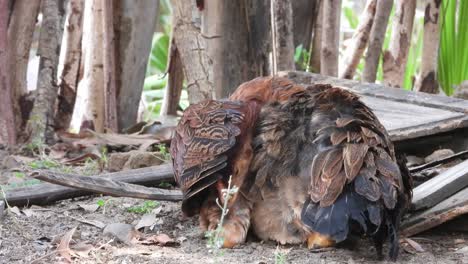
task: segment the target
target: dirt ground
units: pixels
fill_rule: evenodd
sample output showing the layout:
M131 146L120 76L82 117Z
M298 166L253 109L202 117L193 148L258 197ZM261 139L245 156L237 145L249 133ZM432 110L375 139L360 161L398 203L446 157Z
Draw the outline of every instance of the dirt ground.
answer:
M208 241L199 229L197 218L183 218L180 208L180 203L144 201L135 199L100 196L86 196L57 202L47 206L34 206L22 208L10 207L0 212L0 263L69 263L68 258L73 263L235 263L382 263L377 261L374 248L368 241L362 240L351 246L330 249L320 252L313 252L302 245L282 246L270 241L262 242L251 236L244 245L228 250L212 250L207 247ZM468 263L468 233L432 230L427 233L413 237L411 241L401 240L401 249L398 263ZM22 165L15 160L6 158L8 153L4 151L0 171L0 187L14 188L32 184L38 184L39 180L29 179L22 171ZM88 169L96 169L96 166L71 167L77 173L84 173ZM23 157L23 162L37 162L36 158L27 159Z
M57 252L57 244L61 241L64 234L76 227L70 246L73 252L73 263L377 263L373 247L366 241L360 242L353 250L342 248L324 252L312 252L302 246L279 246L274 243L257 241L250 239L246 244L234 249L211 252L207 247L207 240L203 238L195 218L184 219L180 212L178 203L162 202L148 213L157 216L153 220L153 230L142 231L144 236L155 234L165 234L176 241L163 246L157 245L144 245L140 243L129 245L114 240L103 232L97 225L117 223L136 224L143 218L143 214L129 210L143 205L141 200L125 198L103 197L83 197L59 202L53 205L42 207L35 206L19 210L13 209L5 213L0 223L0 263L66 263L64 258ZM433 232L413 238L425 252L418 252L404 242L398 263L468 263L468 234ZM102 204L103 200L106 206L101 206L96 210L98 204Z

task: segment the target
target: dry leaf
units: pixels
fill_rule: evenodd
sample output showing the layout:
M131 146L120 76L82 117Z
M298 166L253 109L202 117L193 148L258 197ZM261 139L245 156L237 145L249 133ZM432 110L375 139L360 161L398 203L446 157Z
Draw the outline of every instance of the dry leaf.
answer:
M405 238L405 241L414 249L418 252L425 252L424 248L418 243L415 241L409 238Z
M140 241L140 244L146 245L150 245L169 246L178 246L180 243L171 238L167 235L163 233L161 234L153 235L146 237Z
M139 229L147 227L150 227L154 226L157 222L156 216L153 214L146 214L142 216L142 217L139 221L135 227L135 229L139 230Z
M121 223L113 223L108 225L104 228L103 233L106 235L110 235L114 237L120 241L128 245L134 245L138 240L141 235L141 233L135 229L132 225Z
M60 243L57 248L57 252L66 260L70 263L72 262L71 255L73 253L71 249L70 248L70 242L75 231L76 231L76 227L75 227L71 229L71 230L64 234L60 241Z

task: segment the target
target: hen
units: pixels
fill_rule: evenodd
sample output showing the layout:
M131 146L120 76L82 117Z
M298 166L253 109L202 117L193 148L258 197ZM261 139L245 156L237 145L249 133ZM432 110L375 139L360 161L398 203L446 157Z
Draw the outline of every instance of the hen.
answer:
M273 102L283 102L289 98L291 94L304 90L303 87L295 85L287 79L268 77L254 79L239 86L228 100L210 100L192 105L185 110L183 116L178 125L171 144L171 153L176 181L181 188L184 196L182 204L182 210L186 216L200 215L200 225L203 230L213 230L217 227L221 212L216 200L224 203L222 192L227 186L228 180L232 175L232 184L240 188L228 202L229 211L223 223L223 233L224 247L232 247L244 241L250 225L250 216L252 203L247 197L247 193L254 181L248 178L249 168L253 154L251 143L258 115L262 106L266 103Z
M272 103L264 106L258 119L257 135L254 140L254 157L251 168L252 175L256 175L255 182L250 192L254 204L251 217L253 230L259 238L275 240L283 244L308 242L309 247L326 247L331 246L355 235L372 237L379 257L382 257L382 245L388 237L390 241L390 258L394 260L398 254L398 234L400 219L411 197L411 178L403 160L397 158L392 144L386 131L369 108L360 101L357 96L345 90L327 85L313 85L305 91L295 93L288 100Z

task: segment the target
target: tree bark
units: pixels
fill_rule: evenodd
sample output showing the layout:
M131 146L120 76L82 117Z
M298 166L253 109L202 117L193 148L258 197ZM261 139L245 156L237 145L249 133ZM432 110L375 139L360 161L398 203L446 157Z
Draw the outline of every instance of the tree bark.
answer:
M59 90L58 105L55 117L55 125L57 130L65 130L69 128L74 109L79 78L80 63L82 58L82 46L83 24L84 0L70 0L69 3L64 34L59 66Z
M273 53L273 59L274 63L273 67L276 71L293 70L295 69L294 54L295 50L293 36L293 30L292 7L291 0L272 0L272 17ZM302 34L308 34L303 32Z
M318 0L317 8L318 10L316 22L314 26L314 29L312 43L312 47L310 50L310 62L309 64L311 72L320 73L320 64L322 42L323 22L323 0Z
M416 0L398 0L397 3L395 15L393 22L392 34L389 46L389 50L384 52L383 61L383 72L384 84L395 87L402 87L404 79L407 60L411 39L416 6Z
M380 56L382 52L382 48L388 23L389 17L393 4L393 0L382 0L377 2L377 3L374 21L370 34L369 44L366 55L365 59L365 63L363 73L362 80L366 82L375 82L379 61Z
M318 0L313 1L307 0L291 0L292 8L292 12L293 26L294 48L302 44L304 49L308 49L311 45L313 33L314 26L316 22L317 18L318 10L320 1Z
M181 93L183 86L184 75L183 72L183 67L178 49L175 44L174 39L172 39L169 51L170 53L167 71L168 77L168 81L165 90L164 99L161 108L160 115L164 116L169 115L176 115L179 104Z
M415 88L416 91L431 93L438 93L439 87L436 77L437 77L437 60L438 56L440 32L439 25L439 15L441 0L429 0L425 7L424 26L423 45L422 52L421 69L416 81Z
M151 49L152 38L156 24L159 4L158 0L120 0L113 2L115 6L114 15L114 25L117 57L116 55L116 64L119 67L116 69L117 85L117 102L118 128L123 129L129 127L137 121L139 102L140 102L149 54Z
M16 128L17 132L22 131L22 125L24 125L22 118L22 112L26 109L21 109L20 103L20 99L27 94L28 90L27 79L27 69L31 45L41 1L39 0L32 1L28 0L16 0L14 4L8 29L8 45L9 60L10 78L13 96L13 103L16 122Z
M207 56L213 62L212 69L208 71L213 73L213 83L216 93L216 98L226 97L240 84L255 77L267 74L268 58L268 53L271 48L270 21L269 13L264 10L270 10L269 1L265 0L220 1L214 0L205 0L204 8L201 13L201 35L204 39L207 50ZM180 45L178 45L183 57L184 55ZM187 67L186 62L183 67Z
M10 73L13 69L9 68L8 44L7 39L8 17L9 9L8 4L9 0L0 0L0 94L2 95L0 98L0 145L16 145L16 132L12 92L12 87L10 81Z
M104 97L105 109L105 127L114 132L118 132L117 103L117 97L116 77L115 52L115 43L113 17L114 16L113 7L113 0L102 0L103 14L103 51L104 89L105 93Z
M194 1L184 1L172 0L171 2L173 9L173 36L174 42L180 52L181 59L185 76L187 81L188 98L190 103L197 103L206 99L210 99L215 98L215 92L213 76L213 61L208 57L206 39L202 36L199 21L198 13L196 9Z
M62 33L63 27L61 23L64 12L63 2L58 0L43 0L41 9L43 17L39 40L38 54L40 55L40 61L37 88L34 104L27 126L27 130L30 134L30 142L47 142L53 140L54 116L54 109L56 101L58 89L57 82L57 70L62 37Z
M101 0L86 0L84 10L83 33L82 45L83 49L83 79L80 81L78 90L79 98L84 101L79 104L82 112L81 123L88 123L92 124L92 128L96 131L101 133L104 132L104 118L105 114L104 99L104 83L103 60L103 34L102 30L103 26L103 13Z
M362 15L361 16L360 22L356 30L353 35L350 45L345 52L344 57L343 69L341 69L339 74L340 78L352 79L355 73L356 69L363 54L367 45L369 38L369 33L371 30L374 19L377 4L377 0L367 0L366 6Z
M339 41L340 26L341 4L341 0L324 0L323 5L323 27L321 47L320 69L320 73L324 75L333 76L337 76L338 74Z

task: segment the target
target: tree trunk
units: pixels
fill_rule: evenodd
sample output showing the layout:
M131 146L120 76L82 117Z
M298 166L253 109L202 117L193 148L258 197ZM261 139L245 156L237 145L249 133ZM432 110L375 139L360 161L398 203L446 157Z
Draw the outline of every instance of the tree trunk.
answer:
M260 1L256 0L232 1L205 0L204 8L201 13L202 22L201 29L201 34L204 39L207 50L207 56L213 63L211 71L213 72L213 82L216 93L216 98L220 98L228 96L237 86L246 81L258 76L265 75L267 71L268 59L269 43L271 43L270 26L270 18L265 10L270 10L269 1L265 0ZM178 44L183 60L184 53ZM183 67L188 67L185 62ZM187 80L189 78L186 71Z
M402 87L404 79L407 60L409 49L410 48L416 5L416 0L398 0L396 8L395 16L393 20L392 36L390 41L389 50L384 52L383 61L383 72L384 84L395 87Z
M118 132L117 106L116 95L117 97L116 79L115 50L115 44L113 18L114 14L113 9L113 0L102 0L103 16L103 28L102 26L103 34L103 59L104 81L104 87L105 95L104 93L105 115L105 127L114 132Z
M13 10L8 28L8 34L9 60L10 78L13 95L13 103L16 122L16 128L17 132L22 131L22 126L27 120L22 121L22 112L26 109L21 109L20 103L20 99L27 94L28 90L27 79L27 69L31 45L41 1L39 0L32 1L28 0L16 0L14 3Z
M295 70L294 55L295 50L293 36L293 30L292 7L291 0L272 0L271 12L272 16L272 20L273 50L273 66L274 72L278 71L291 70Z
M174 42L180 52L181 59L183 66L184 72L187 82L188 98L190 103L197 103L203 100L215 98L215 93L213 75L213 61L208 57L206 39L202 36L199 21L198 13L193 1L185 1L171 0L173 11L173 36Z
M141 98L146 70L154 31L157 19L159 1L155 0L120 0L112 2L115 4L114 24L116 47L116 65L120 66L116 69L117 95L118 128L123 129L135 124L137 119L139 103Z
M78 104L81 109L77 109L78 112L81 117L81 123L89 123L94 130L101 133L104 132L104 114L105 116L104 87L103 56L103 13L101 0L86 0L84 10L83 33L82 45L84 54L83 67L84 65L83 79L80 81L78 91L79 99L85 101Z
M165 90L164 99L161 108L160 115L164 116L169 115L176 115L179 104L181 93L183 86L184 75L183 72L183 67L178 49L173 39L172 39L169 51L170 53L168 65L167 70L168 77L168 81Z
M84 0L70 0L68 8L68 13L66 19L66 25L64 34L59 66L59 94L57 111L55 115L55 125L57 130L65 130L69 128L70 122L72 117L75 104L77 89L79 78L80 63L82 58L82 53L81 49L82 45L83 25Z
M9 11L8 0L0 0L0 94L2 95L0 98L0 145L16 145L16 132L12 92L12 87L10 81L10 73L13 69L9 68L8 44L7 39L8 17Z
M393 0L380 0L382 1L377 1L377 3L374 21L370 34L369 44L366 55L365 59L365 63L363 73L362 80L366 82L375 82L379 61L380 56L382 52L382 48L388 23L389 17L393 4Z
M54 109L56 101L58 89L57 82L57 71L62 35L63 26L60 24L64 13L63 1L55 0L43 0L41 9L43 18L42 23L39 40L38 54L40 55L40 61L37 88L35 98L34 105L29 118L27 131L30 132L30 142L47 142L53 140L54 116Z
M317 0L319 1L317 7L318 10L316 22L314 26L313 37L312 42L312 46L310 50L310 64L309 62L310 70L311 72L320 73L320 63L322 42L323 22L323 9L324 3L323 5L324 0Z
M318 9L320 1L316 0L315 1L305 0L291 0L292 7L293 31L294 43L294 47L302 45L304 49L308 49L311 45L312 38L313 34L313 30L317 19Z
M364 11L361 16L360 22L356 30L353 35L350 46L345 50L344 58L343 69L340 70L340 78L352 79L355 73L356 69L363 54L367 45L369 38L369 33L371 30L374 19L377 4L377 0L368 0L365 7Z
M312 47L313 32L314 26L316 22L319 9L320 0L311 1L309 0L292 0L293 28L294 46L295 48L302 44L303 49L310 52ZM309 68L308 65L310 58L305 58L301 57L300 59L296 64L296 69L300 69ZM303 59L309 60L304 62Z
M416 91L431 93L438 93L439 87L436 77L437 77L437 60L438 56L440 32L439 25L439 12L441 1L439 0L428 0L425 7L424 26L423 45L422 52L421 69L416 81L415 88Z
M333 76L337 76L338 74L339 41L341 8L341 0L324 0L323 5L323 26L321 50L320 67L320 73L324 75Z

